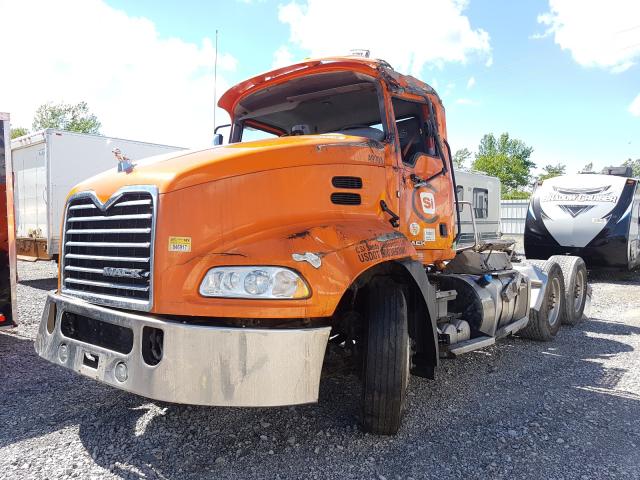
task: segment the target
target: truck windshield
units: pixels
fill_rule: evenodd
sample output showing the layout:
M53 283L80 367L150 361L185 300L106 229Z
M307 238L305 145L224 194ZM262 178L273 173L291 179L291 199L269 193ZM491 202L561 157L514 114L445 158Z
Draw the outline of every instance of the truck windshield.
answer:
M291 80L280 85L268 87L242 99L234 113L235 121L238 130L234 136L237 141L248 141L276 136L309 135L328 133L339 133L366 137L381 142L385 137L382 119L381 104L376 86L372 78L352 71L343 71L311 75Z

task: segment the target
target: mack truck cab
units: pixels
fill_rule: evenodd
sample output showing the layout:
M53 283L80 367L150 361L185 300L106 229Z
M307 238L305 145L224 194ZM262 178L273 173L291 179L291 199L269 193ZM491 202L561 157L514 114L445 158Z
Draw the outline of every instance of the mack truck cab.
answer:
M510 241L478 239L462 248L458 243L461 211L472 205L456 199L456 183L446 131L445 110L436 92L427 84L394 71L385 61L360 57L336 57L305 61L251 78L229 89L218 103L232 117L228 143L198 151L180 152L129 162L82 182L69 193L64 214L58 290L49 294L36 343L37 353L47 360L113 386L157 400L198 405L258 407L316 403L327 344L346 352L362 380L362 428L378 434L394 434L400 426L410 374L432 378L440 360L493 344L498 338L517 332L538 340L552 340L563 322L577 322L586 308L587 288L577 293L564 288L585 264L572 256L565 269L553 259L537 264L516 263Z

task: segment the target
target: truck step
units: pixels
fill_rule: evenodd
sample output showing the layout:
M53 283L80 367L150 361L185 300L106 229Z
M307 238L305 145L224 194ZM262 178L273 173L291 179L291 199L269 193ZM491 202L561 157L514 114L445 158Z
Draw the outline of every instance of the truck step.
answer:
M498 338L502 338L514 333L520 330L526 326L528 322L528 316L526 316L512 323L502 327L496 330L495 337Z
M454 356L458 356L472 351L487 347L495 343L495 337L481 336L462 342L455 344L449 349L449 353Z

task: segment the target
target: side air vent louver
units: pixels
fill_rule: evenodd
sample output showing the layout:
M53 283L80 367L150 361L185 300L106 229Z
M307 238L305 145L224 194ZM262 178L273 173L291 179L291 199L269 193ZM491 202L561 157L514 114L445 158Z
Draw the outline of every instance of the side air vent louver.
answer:
M344 189L362 189L362 180L360 177L344 176L337 176L332 178L332 185L337 188Z
M361 205L361 195L353 193L348 193L338 192L331 194L331 199L332 203L340 205Z

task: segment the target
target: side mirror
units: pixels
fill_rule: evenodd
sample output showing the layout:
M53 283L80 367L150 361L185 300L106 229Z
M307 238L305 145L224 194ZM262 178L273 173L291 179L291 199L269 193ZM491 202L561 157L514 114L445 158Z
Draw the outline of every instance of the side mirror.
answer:
M228 128L232 126L229 124L223 124L225 125L220 125L216 127L214 131L213 144L214 146L218 146L223 144L223 135L218 133L219 129Z

